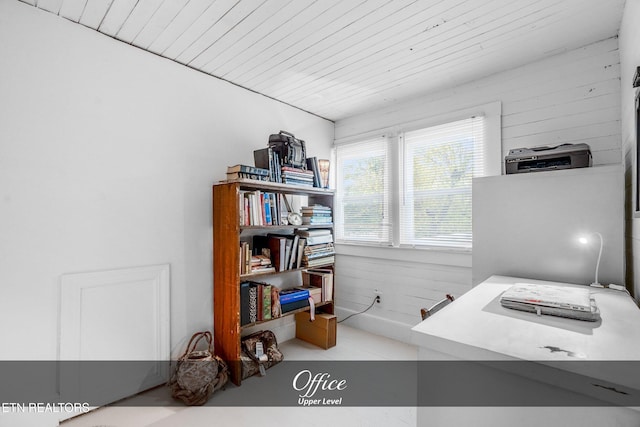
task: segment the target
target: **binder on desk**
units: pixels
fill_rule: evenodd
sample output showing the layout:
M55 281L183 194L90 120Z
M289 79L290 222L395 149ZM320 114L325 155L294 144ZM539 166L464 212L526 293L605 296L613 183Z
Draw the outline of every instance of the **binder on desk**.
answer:
M589 289L576 287L547 285L540 285L521 283L516 283L504 292L500 298L501 305L507 308L537 313L539 315L551 315L587 321L598 321L600 313Z

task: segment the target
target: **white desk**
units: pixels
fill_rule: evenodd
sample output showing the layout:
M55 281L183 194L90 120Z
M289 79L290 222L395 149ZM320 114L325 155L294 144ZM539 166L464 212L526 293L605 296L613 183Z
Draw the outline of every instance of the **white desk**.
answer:
M606 289L591 288L601 313L601 321L591 322L539 315L505 308L500 305L499 296L514 283L549 284L567 286L578 286L568 284L501 276L492 276L441 310L412 329L412 342L418 346L420 360L450 360L489 361L527 360L596 378L606 383L614 383L640 391L640 372L621 371L621 367L640 366L640 310L625 292ZM580 408L577 413L569 412L564 408L554 408L546 411L555 415L558 425L590 425L600 416L604 425L640 425L640 413L626 408L606 407L602 408ZM549 390L561 389L566 392L590 396L598 401L615 402L615 393L601 387L594 387L591 383L564 384L553 378L527 378L527 372L517 373L525 387L531 379L549 385ZM478 414L491 415L486 425L513 425L513 414L539 414L541 408L507 408L500 412L492 408L466 408L472 411L456 422L483 425ZM581 372L585 364L572 364L565 361L639 361L633 364L602 364L603 368L597 372ZM456 425L456 423L434 424L434 408L420 408L419 413L419 425ZM448 422L462 414L459 408L442 408ZM539 416L535 416L536 421L517 423L517 425L540 425ZM612 416L619 421L610 424ZM573 417L574 424L566 417ZM551 420L547 425L555 425Z

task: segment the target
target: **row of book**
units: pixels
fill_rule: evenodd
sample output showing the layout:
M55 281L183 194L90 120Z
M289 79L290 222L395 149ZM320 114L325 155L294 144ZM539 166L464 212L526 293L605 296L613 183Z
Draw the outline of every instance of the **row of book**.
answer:
M241 326L261 321L269 320L277 318L289 312L309 306L309 290L305 289L297 288L282 290L270 284L254 282L244 282L240 284L241 312Z
M310 186L315 187L322 187L317 156L306 158L306 169L300 168L295 168L288 166L284 166L278 154L270 148L259 149L254 151L254 162L256 167L268 171L269 181L294 185Z
M252 191L242 190L239 198L240 226L247 226L284 225L283 218L286 219L288 212L286 207L286 203L283 199L285 196L279 193L263 192L259 190Z
M254 235L251 241L240 241L240 275L279 272L306 267L315 267L330 264L335 261L335 251L331 229L301 229L292 234L286 234L270 233L266 235Z
M283 183L281 173L282 164L278 153L274 151L269 147L254 151L254 162L256 167L268 170L269 181L279 183Z
M258 190L241 190L239 200L239 220L240 226L257 226L280 225L287 225L286 219L288 214L288 202L283 198L287 197L281 193L265 192ZM332 210L330 207L317 204L312 206L305 206L301 208L302 220L302 225L316 225L329 226L333 223Z
M287 313L304 308L310 305L310 298L316 304L333 300L333 273L331 269L325 270L311 270L303 272L303 286L282 290L270 284L250 281L240 283L240 294L241 302L240 306L241 326L277 318Z

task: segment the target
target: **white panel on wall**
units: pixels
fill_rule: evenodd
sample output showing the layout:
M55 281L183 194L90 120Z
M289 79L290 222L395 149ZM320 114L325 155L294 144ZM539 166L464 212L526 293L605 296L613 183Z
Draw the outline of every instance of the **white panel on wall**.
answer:
M65 370L61 376L61 392L64 397L68 393L78 393L82 397L84 388L89 387L91 397L96 395L96 387L101 385L100 378L113 370L120 380L116 388L101 391L114 401L166 382L168 378L167 364L170 354L170 276L169 264L154 266L140 267L98 272L66 274L61 277L60 334L60 361L102 361L106 363L77 365L77 375ZM152 367L151 371L140 369L140 365L125 363L131 361L150 362L143 367ZM70 365L62 364L61 369L69 369Z
M493 101L499 100L502 104L502 147L503 157L511 149L516 148L584 142L590 145L595 164L618 164L622 160L620 138L620 63L617 38L612 38L559 54L552 57L510 70L451 89L412 99L387 108L341 120L336 122L336 140L377 129L389 127L409 121L423 119L461 110Z
M599 239L592 234L598 231L605 239L599 273L599 283L624 284L623 234L624 228L623 171L620 165L476 178L473 183L473 285L477 284L494 274L573 283L588 285L594 282L596 265L600 244ZM578 239L584 236L590 239L590 245L582 245Z

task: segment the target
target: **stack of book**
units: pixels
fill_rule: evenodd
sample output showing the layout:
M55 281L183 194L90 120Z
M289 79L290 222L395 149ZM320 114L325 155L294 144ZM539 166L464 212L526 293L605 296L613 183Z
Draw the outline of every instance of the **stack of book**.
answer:
M328 225L332 223L332 211L330 207L325 206L317 204L313 206L302 207L301 211L302 213L303 225Z
M264 181L269 181L269 177L270 171L266 169L250 166L238 164L239 165L229 166L227 169L227 180L244 179L250 179Z
M311 229L307 230L299 230L295 233L306 240L304 250L301 261L301 265L305 267L313 267L330 264L335 261L335 251L333 243L333 238L331 230L327 229Z
M287 166L282 166L281 171L282 183L294 185L308 186L313 187L314 185L314 174L312 171L303 169L295 168Z
M240 244L240 255L239 259L240 265L240 275L253 274L276 272L271 262L269 250L267 249L258 248L257 253L251 249L249 242L243 241Z
M310 294L308 289L294 288L280 291L279 296L279 300L282 314L298 309L303 308L309 305L309 298Z

